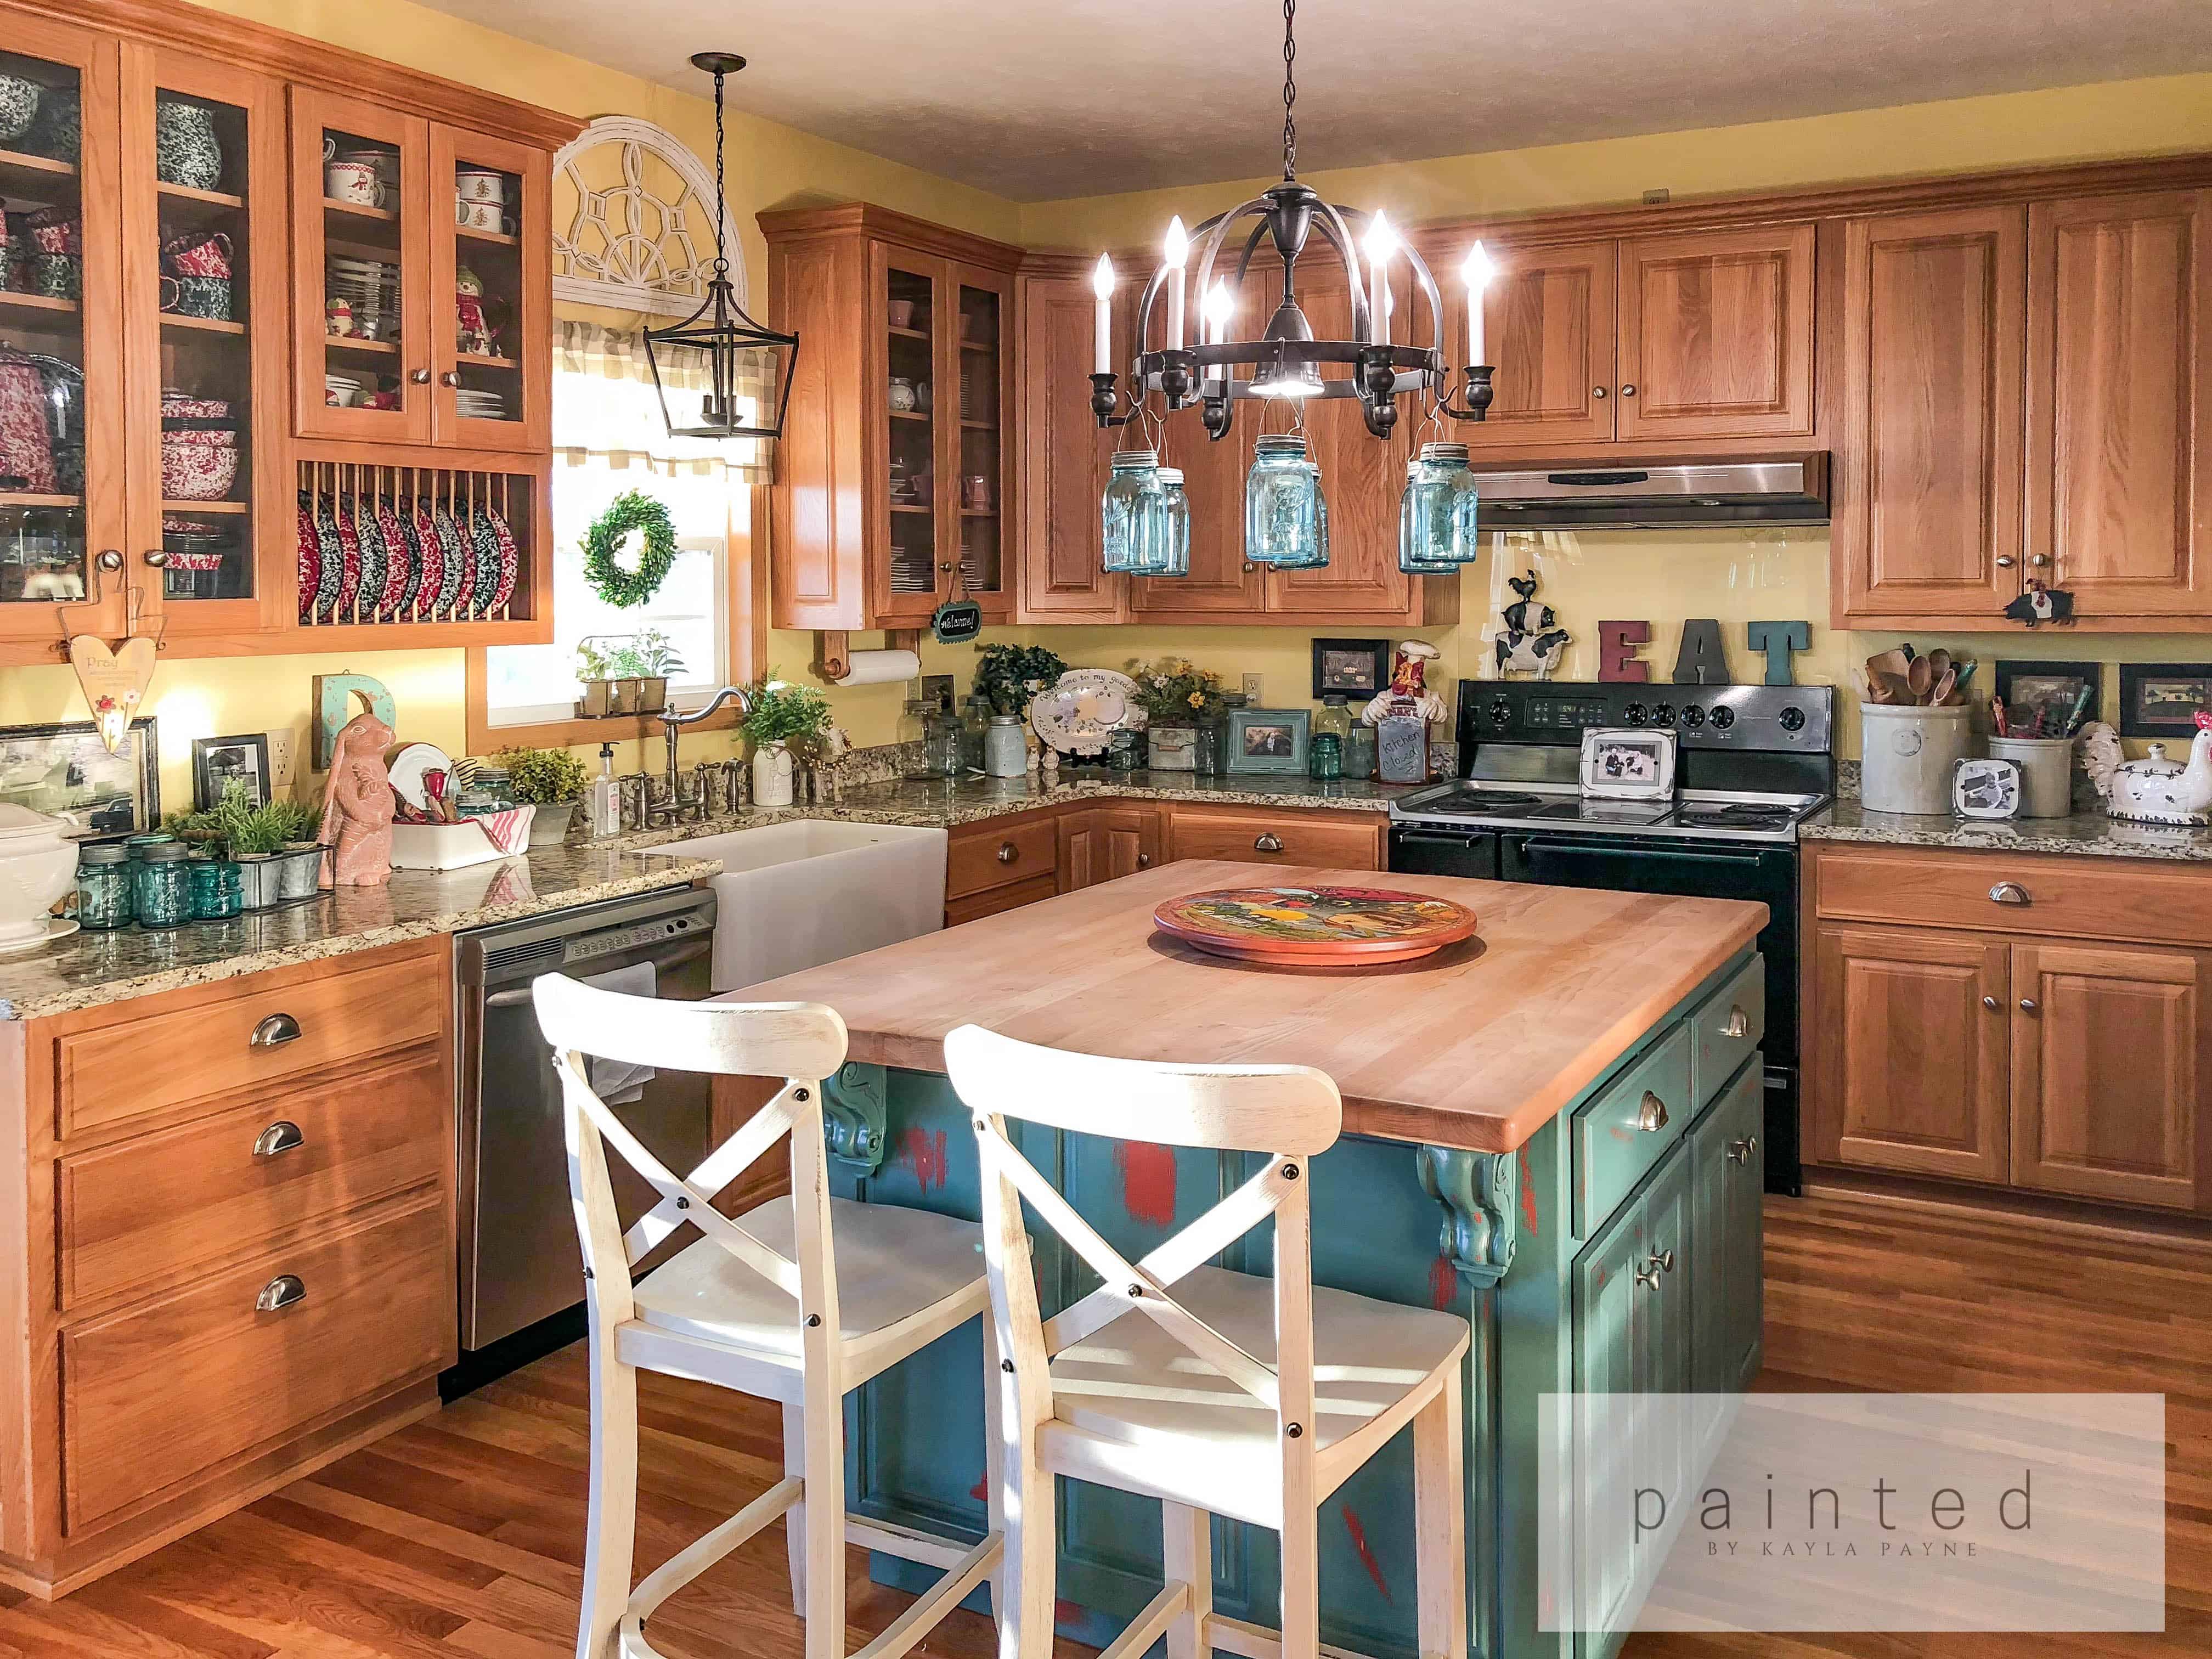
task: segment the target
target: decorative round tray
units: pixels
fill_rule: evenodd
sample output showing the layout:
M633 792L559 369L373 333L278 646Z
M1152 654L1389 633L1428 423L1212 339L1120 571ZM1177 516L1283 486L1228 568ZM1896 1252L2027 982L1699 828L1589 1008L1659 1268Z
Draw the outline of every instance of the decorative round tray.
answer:
M1476 913L1449 900L1394 890L1344 886L1282 887L1233 888L1182 896L1160 903L1152 918L1159 930L1200 950L1231 957L1297 963L1370 964L1415 959L1469 938L1477 931Z

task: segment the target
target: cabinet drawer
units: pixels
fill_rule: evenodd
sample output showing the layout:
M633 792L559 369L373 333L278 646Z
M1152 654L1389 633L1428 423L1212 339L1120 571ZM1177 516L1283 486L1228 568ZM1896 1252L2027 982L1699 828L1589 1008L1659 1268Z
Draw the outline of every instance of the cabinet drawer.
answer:
M64 1331L60 1339L67 1528L71 1534L163 1488L451 1362L456 1346L452 1243L442 1194L389 1210L364 1224L228 1269L153 1303ZM281 1308L261 1309L287 1274L305 1293Z
M74 1306L139 1284L179 1279L251 1242L276 1236L310 1219L435 1179L452 1158L451 1091L440 1051L429 1048L356 1075L263 1101L174 1130L145 1135L60 1160L58 1218L64 1306Z
M1342 813L1313 814L1174 809L1170 818L1172 855L1176 860L1219 860L1269 865L1381 870L1384 821L1378 817L1371 823Z
M949 902L993 889L1054 875L1056 870L1057 825L1052 817L1040 817L996 825L987 825L976 832L954 838L948 847L946 896Z
M2190 866L2164 866L2105 858L2037 858L1980 852L1949 854L1822 852L1817 860L1815 903L1820 917L2061 935L2077 939L2138 939L2156 943L2212 945L2212 874Z
M242 1088L270 1086L338 1061L407 1046L438 1036L451 993L448 974L441 959L416 956L349 972L336 969L321 977L67 1033L55 1040L60 1134L65 1139L179 1104Z
M1013 884L996 887L964 899L949 902L945 908L945 926L954 927L1058 896L1058 878L1048 872Z
M1603 1224L1657 1161L1685 1133L1694 1112L1691 1094L1692 1031L1686 1023L1680 1024L1576 1114L1573 1121L1575 1231L1584 1238ZM1647 1108L1647 1096L1657 1104Z
M1695 1109L1702 1109L1760 1043L1764 1031L1765 981L1764 959L1756 955L1713 994L1689 1017L1693 1037L1692 1096Z

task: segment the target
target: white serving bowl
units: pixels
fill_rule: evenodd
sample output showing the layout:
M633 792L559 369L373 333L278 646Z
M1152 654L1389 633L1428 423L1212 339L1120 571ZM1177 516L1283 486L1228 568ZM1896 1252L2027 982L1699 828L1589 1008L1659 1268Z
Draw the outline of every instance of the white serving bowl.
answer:
M52 906L68 893L74 883L77 858L76 845L63 838L77 827L70 821L39 813L15 803L0 803L0 942L28 939L44 931Z

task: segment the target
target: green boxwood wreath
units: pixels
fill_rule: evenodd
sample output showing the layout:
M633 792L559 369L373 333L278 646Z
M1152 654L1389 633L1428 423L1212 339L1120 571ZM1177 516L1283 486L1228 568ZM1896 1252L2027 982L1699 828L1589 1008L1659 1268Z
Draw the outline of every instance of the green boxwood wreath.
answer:
M592 524L582 543L585 574L600 597L620 609L642 605L657 592L671 569L678 551L671 515L665 503L634 489L617 497L604 514ZM617 562L616 554L633 530L642 533L642 549L635 571L626 570Z

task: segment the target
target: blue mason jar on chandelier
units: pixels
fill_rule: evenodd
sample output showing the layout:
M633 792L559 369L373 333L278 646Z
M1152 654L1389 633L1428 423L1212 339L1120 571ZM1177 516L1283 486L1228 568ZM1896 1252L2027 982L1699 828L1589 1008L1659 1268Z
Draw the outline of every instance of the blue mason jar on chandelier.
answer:
M1157 558L1154 550L1167 536L1167 501L1154 450L1117 450L1111 459L1109 480L1102 498L1103 568L1109 573L1133 573Z
M1308 457L1306 440L1300 434L1265 435L1257 440L1255 459L1246 484L1245 557L1254 563L1277 568L1310 568L1327 565L1328 556L1326 508L1318 468Z
M1408 465L1399 524L1399 568L1410 574L1451 574L1478 557L1478 486L1470 467L1467 445L1429 441Z

